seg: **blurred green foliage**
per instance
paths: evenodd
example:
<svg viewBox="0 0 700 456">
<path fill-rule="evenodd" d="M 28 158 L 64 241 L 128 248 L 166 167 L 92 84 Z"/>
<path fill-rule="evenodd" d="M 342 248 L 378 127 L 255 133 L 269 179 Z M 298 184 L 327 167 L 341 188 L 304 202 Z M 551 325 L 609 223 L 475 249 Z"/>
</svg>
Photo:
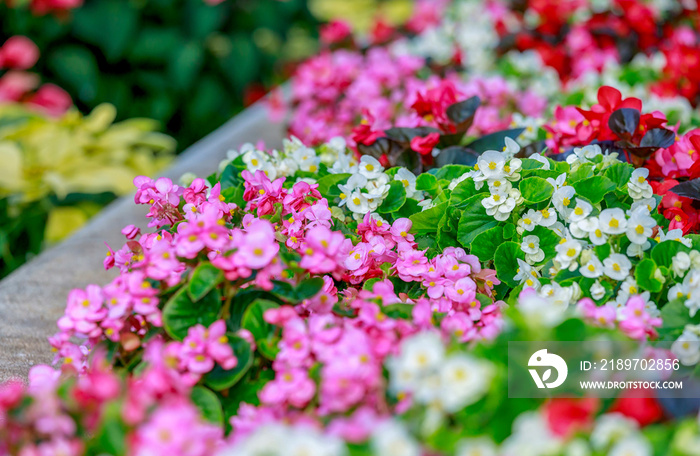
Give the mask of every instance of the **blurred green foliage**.
<svg viewBox="0 0 700 456">
<path fill-rule="evenodd" d="M 62 15 L 33 16 L 27 8 L 10 8 L 0 3 L 1 42 L 13 35 L 24 35 L 36 42 L 43 54 L 34 70 L 47 82 L 56 83 L 70 93 L 79 109 L 85 112 L 104 102 L 109 102 L 117 108 L 119 120 L 135 117 L 147 117 L 161 121 L 167 132 L 178 140 L 178 149 L 182 150 L 223 123 L 273 85 L 279 83 L 289 74 L 290 64 L 316 52 L 316 21 L 308 11 L 306 0 L 227 0 L 213 7 L 202 0 L 86 0 L 83 6 Z"/>
</svg>

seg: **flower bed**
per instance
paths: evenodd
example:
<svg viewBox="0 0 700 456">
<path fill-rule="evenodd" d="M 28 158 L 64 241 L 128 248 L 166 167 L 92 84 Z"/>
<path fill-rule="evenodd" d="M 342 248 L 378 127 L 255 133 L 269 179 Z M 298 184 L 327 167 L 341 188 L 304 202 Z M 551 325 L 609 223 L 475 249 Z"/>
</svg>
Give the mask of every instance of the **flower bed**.
<svg viewBox="0 0 700 456">
<path fill-rule="evenodd" d="M 595 87 L 596 100 L 579 102 L 509 85 L 508 75 L 418 74 L 428 67 L 413 53 L 398 55 L 396 49 L 375 47 L 364 53 L 341 51 L 322 55 L 301 68 L 294 85 L 292 130 L 308 137 L 288 137 L 279 151 L 248 144 L 230 152 L 215 174 L 178 185 L 168 178 L 136 177 L 134 203 L 147 207 L 148 231 L 129 224 L 122 230 L 125 244 L 110 246 L 103 267 L 119 271 L 114 281 L 71 291 L 56 334 L 49 339 L 60 369 L 37 365 L 30 372 L 28 386 L 10 381 L 0 392 L 0 449 L 10 453 L 126 454 L 513 455 L 591 454 L 694 455 L 700 446 L 697 403 L 686 399 L 680 406 L 650 390 L 628 387 L 609 399 L 560 396 L 509 397 L 513 372 L 509 341 L 571 341 L 633 344 L 643 364 L 668 365 L 696 382 L 700 357 L 700 240 L 697 217 L 698 192 L 697 137 L 691 115 L 679 127 L 668 120 L 673 111 L 649 110 L 649 99 L 627 98 L 611 86 Z M 532 14 L 548 17 L 536 36 L 564 33 L 554 18 L 577 24 L 577 1 L 567 10 L 552 9 L 552 2 L 534 2 L 522 25 L 493 1 L 488 36 L 505 36 L 504 28 L 532 24 Z M 415 38 L 395 42 L 398 49 L 411 49 L 440 28 L 413 25 Z M 448 24 L 454 12 L 474 12 L 474 2 L 455 2 L 444 16 Z M 583 75 L 559 70 L 555 80 L 567 86 Z M 338 24 L 323 36 L 348 37 Z M 615 54 L 602 38 L 602 60 Z M 540 54 L 552 53 L 545 41 L 535 46 Z M 455 64 L 434 59 L 441 72 Z M 496 48 L 482 42 L 480 49 L 488 56 Z M 614 22 L 615 13 L 594 17 Z"/>
</svg>

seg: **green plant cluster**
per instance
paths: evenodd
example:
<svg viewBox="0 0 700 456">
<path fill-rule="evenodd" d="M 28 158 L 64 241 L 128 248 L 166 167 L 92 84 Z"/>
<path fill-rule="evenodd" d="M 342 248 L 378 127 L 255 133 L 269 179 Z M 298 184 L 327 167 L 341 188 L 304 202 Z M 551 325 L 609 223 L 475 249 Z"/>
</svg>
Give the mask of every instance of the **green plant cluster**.
<svg viewBox="0 0 700 456">
<path fill-rule="evenodd" d="M 46 81 L 55 83 L 69 92 L 79 109 L 85 113 L 105 101 L 116 106 L 120 120 L 136 117 L 152 118 L 166 125 L 166 132 L 177 139 L 180 151 L 215 129 L 284 77 L 286 63 L 301 59 L 315 50 L 315 21 L 308 11 L 305 0 L 227 0 L 217 5 L 209 5 L 203 0 L 86 0 L 84 5 L 64 14 L 35 16 L 25 7 L 10 8 L 0 1 L 0 42 L 14 35 L 26 35 L 40 47 L 42 55 L 35 69 Z"/>
</svg>

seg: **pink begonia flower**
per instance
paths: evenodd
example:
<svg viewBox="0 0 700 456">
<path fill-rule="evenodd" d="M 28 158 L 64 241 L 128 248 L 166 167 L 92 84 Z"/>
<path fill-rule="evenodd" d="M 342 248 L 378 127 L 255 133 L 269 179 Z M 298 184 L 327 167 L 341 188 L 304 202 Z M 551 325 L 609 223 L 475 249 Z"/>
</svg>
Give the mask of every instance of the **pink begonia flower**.
<svg viewBox="0 0 700 456">
<path fill-rule="evenodd" d="M 295 407 L 302 408 L 306 406 L 312 398 L 316 389 L 314 382 L 309 378 L 306 370 L 302 369 L 285 369 L 278 372 L 274 380 L 267 383 L 259 393 L 259 398 L 264 404 L 275 405 L 289 404 Z"/>
<path fill-rule="evenodd" d="M 103 298 L 101 288 L 96 285 L 88 285 L 85 290 L 75 289 L 69 293 L 67 307 L 66 305 L 65 315 L 58 320 L 58 327 L 62 330 L 72 330 L 87 336 L 94 336 L 94 331 L 98 329 L 97 323 L 107 316 L 108 311 L 103 306 Z"/>
<path fill-rule="evenodd" d="M 17 35 L 9 38 L 5 42 L 0 48 L 0 68 L 14 69 L 19 70 L 25 70 L 30 68 L 35 65 L 39 57 L 39 47 L 31 40 L 24 36 Z"/>
<path fill-rule="evenodd" d="M 0 101 L 7 102 L 18 102 L 24 96 L 39 85 L 39 79 L 37 75 L 32 74 L 19 71 L 9 71 L 0 77 Z"/>
<path fill-rule="evenodd" d="M 39 15 L 45 14 L 51 12 L 64 11 L 80 7 L 83 3 L 83 0 L 31 0 L 30 6 L 33 13 Z"/>
<path fill-rule="evenodd" d="M 133 240 L 141 234 L 140 228 L 139 228 L 134 225 L 128 225 L 122 229 L 121 232 L 127 239 L 132 240 Z"/>
<path fill-rule="evenodd" d="M 472 279 L 468 277 L 463 277 L 455 282 L 451 287 L 445 287 L 445 295 L 454 302 L 465 304 L 463 303 L 470 303 L 476 299 L 476 285 Z"/>
<path fill-rule="evenodd" d="M 306 242 L 306 248 L 302 248 L 303 256 L 299 266 L 306 269 L 312 273 L 321 274 L 332 273 L 341 268 L 348 253 L 352 247 L 352 241 L 348 239 L 340 232 L 334 232 L 324 226 L 317 226 L 307 231 Z"/>
<path fill-rule="evenodd" d="M 129 453 L 138 456 L 144 456 L 156 454 L 171 455 L 204 456 L 216 453 L 222 442 L 223 436 L 223 430 L 221 426 L 204 421 L 201 417 L 199 410 L 192 404 L 184 400 L 180 400 L 170 403 L 161 404 L 155 411 L 144 425 L 138 428 L 130 445 Z"/>
<path fill-rule="evenodd" d="M 410 232 L 412 227 L 412 223 L 410 219 L 406 218 L 398 218 L 392 225 L 390 231 L 396 243 L 405 242 L 414 242 L 414 236 Z"/>
<path fill-rule="evenodd" d="M 378 412 L 371 407 L 360 407 L 348 417 L 342 416 L 334 418 L 329 424 L 326 430 L 329 435 L 334 435 L 352 443 L 361 443 L 365 441 L 370 437 L 380 420 Z"/>
<path fill-rule="evenodd" d="M 334 44 L 339 43 L 352 36 L 352 29 L 348 23 L 340 19 L 333 19 L 331 22 L 321 27 L 319 34 L 322 43 L 327 44 Z"/>
<path fill-rule="evenodd" d="M 662 326 L 662 319 L 657 317 L 651 317 L 646 309 L 646 304 L 644 300 L 641 296 L 636 295 L 629 298 L 625 306 L 620 310 L 619 321 L 619 327 L 625 334 L 634 339 L 643 340 L 649 337 L 651 338 L 656 337 L 657 334 L 654 328 Z"/>
<path fill-rule="evenodd" d="M 53 84 L 48 83 L 42 85 L 36 92 L 27 98 L 26 102 L 29 104 L 39 108 L 44 111 L 49 115 L 55 117 L 63 114 L 74 104 L 69 94 L 63 89 Z"/>
<path fill-rule="evenodd" d="M 246 231 L 239 244 L 237 244 L 238 250 L 235 254 L 235 263 L 251 269 L 260 269 L 266 266 L 275 258 L 279 251 L 279 245 L 274 236 L 274 229 L 268 220 L 256 219 L 247 227 Z"/>
<path fill-rule="evenodd" d="M 467 314 L 461 313 L 453 313 L 455 314 L 448 315 L 441 321 L 441 328 L 445 334 L 453 335 L 461 342 L 466 342 L 474 339 L 477 333 L 473 320 Z"/>
</svg>

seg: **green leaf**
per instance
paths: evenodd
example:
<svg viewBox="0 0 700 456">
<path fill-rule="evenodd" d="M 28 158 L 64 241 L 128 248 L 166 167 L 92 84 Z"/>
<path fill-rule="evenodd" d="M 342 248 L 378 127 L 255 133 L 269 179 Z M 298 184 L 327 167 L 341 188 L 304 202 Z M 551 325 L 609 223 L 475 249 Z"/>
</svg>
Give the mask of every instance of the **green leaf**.
<svg viewBox="0 0 700 456">
<path fill-rule="evenodd" d="M 452 191 L 450 197 L 450 205 L 461 209 L 465 208 L 468 200 L 472 197 L 479 192 L 476 188 L 473 179 L 466 179 L 458 184 Z"/>
<path fill-rule="evenodd" d="M 199 73 L 204 61 L 204 53 L 202 48 L 197 42 L 189 42 L 176 50 L 169 63 L 168 68 L 168 72 L 169 78 L 175 87 L 181 90 L 186 90 L 192 87 L 195 80 Z"/>
<path fill-rule="evenodd" d="M 446 165 L 440 168 L 435 168 L 429 171 L 430 173 L 435 175 L 438 180 L 443 179 L 450 181 L 460 177 L 464 174 L 470 171 L 473 168 L 463 165 L 449 164 L 451 165 Z"/>
<path fill-rule="evenodd" d="M 426 210 L 415 214 L 410 217 L 412 223 L 412 227 L 411 231 L 415 234 L 424 234 L 437 232 L 439 219 L 440 220 L 445 212 L 449 202 L 445 202 Z"/>
<path fill-rule="evenodd" d="M 193 302 L 197 302 L 207 294 L 223 280 L 223 272 L 210 263 L 205 262 L 197 266 L 193 272 L 188 287 L 188 293 Z"/>
<path fill-rule="evenodd" d="M 663 306 L 660 311 L 663 324 L 659 331 L 661 338 L 665 340 L 674 340 L 678 338 L 683 331 L 686 325 L 691 324 L 700 324 L 700 313 L 698 313 L 692 318 L 690 317 L 689 310 L 684 304 L 684 300 L 676 299 Z"/>
<path fill-rule="evenodd" d="M 573 185 L 573 183 L 589 177 L 595 174 L 594 169 L 595 165 L 591 163 L 584 163 L 579 166 L 576 170 L 568 174 L 567 179 L 568 185 Z"/>
<path fill-rule="evenodd" d="M 67 45 L 60 48 L 50 54 L 47 62 L 48 66 L 58 79 L 59 83 L 68 90 L 76 94 L 81 101 L 88 103 L 94 101 L 97 95 L 98 81 L 98 76 L 99 72 L 96 60 L 93 54 L 85 48 L 73 45 Z"/>
<path fill-rule="evenodd" d="M 493 259 L 497 248 L 504 242 L 503 230 L 504 232 L 503 226 L 496 226 L 485 231 L 477 235 L 472 243 L 471 254 L 476 255 L 483 262 L 487 262 Z"/>
<path fill-rule="evenodd" d="M 460 219 L 458 232 L 457 236 L 459 241 L 464 247 L 469 248 L 477 235 L 487 230 L 496 226 L 499 222 L 492 217 L 486 214 L 486 210 L 482 204 L 483 195 L 477 194 L 468 199 L 464 204 L 465 208 Z"/>
<path fill-rule="evenodd" d="M 273 302 L 261 299 L 257 299 L 246 309 L 242 317 L 241 326 L 252 334 L 257 346 L 258 351 L 268 359 L 273 360 L 278 350 L 277 345 L 279 341 L 279 337 L 276 333 L 276 326 L 267 323 L 264 319 L 264 314 L 268 309 L 277 308 L 280 306 Z"/>
<path fill-rule="evenodd" d="M 553 186 L 544 179 L 539 177 L 534 176 L 523 179 L 520 183 L 519 189 L 525 201 L 531 204 L 535 204 L 549 200 L 552 197 L 554 190 Z"/>
<path fill-rule="evenodd" d="M 200 386 L 195 386 L 190 393 L 190 397 L 195 406 L 198 408 L 203 418 L 209 422 L 221 426 L 224 419 L 222 406 L 216 394 L 207 388 Z"/>
<path fill-rule="evenodd" d="M 165 330 L 173 339 L 182 340 L 187 334 L 189 328 L 198 324 L 208 327 L 218 319 L 222 304 L 218 290 L 213 290 L 204 297 L 195 303 L 189 298 L 187 291 L 187 287 L 183 287 L 172 297 L 168 300 L 163 309 L 163 325 Z"/>
<path fill-rule="evenodd" d="M 656 275 L 658 269 L 656 263 L 650 258 L 645 258 L 635 267 L 635 278 L 638 284 L 647 291 L 654 292 L 658 292 L 662 290 L 664 281 L 660 280 Z"/>
<path fill-rule="evenodd" d="M 305 280 L 298 284 L 295 290 L 297 300 L 302 301 L 310 298 L 316 295 L 322 288 L 324 284 L 324 280 L 320 277 L 316 277 Z"/>
<path fill-rule="evenodd" d="M 335 197 L 340 196 L 340 191 L 337 186 L 346 182 L 352 175 L 348 173 L 342 173 L 340 174 L 329 174 L 324 176 L 317 180 L 318 186 L 317 190 L 326 198 L 331 200 Z"/>
<path fill-rule="evenodd" d="M 231 334 L 227 334 L 228 342 L 232 349 L 237 360 L 236 366 L 232 369 L 226 370 L 217 364 L 212 371 L 205 375 L 204 380 L 205 385 L 216 391 L 221 391 L 232 387 L 243 377 L 250 368 L 253 362 L 253 357 L 251 347 L 245 340 L 238 336 Z"/>
<path fill-rule="evenodd" d="M 467 148 L 480 153 L 491 150 L 501 151 L 505 145 L 505 138 L 509 138 L 513 139 L 519 136 L 524 130 L 524 128 L 517 128 L 513 129 L 503 130 L 491 134 L 485 135 L 468 144 Z"/>
<path fill-rule="evenodd" d="M 173 27 L 161 27 L 152 26 L 145 27 L 139 32 L 135 42 L 130 52 L 130 59 L 135 62 L 142 63 L 151 62 L 166 63 L 174 49 L 182 45 L 182 39 L 178 29 Z"/>
<path fill-rule="evenodd" d="M 616 184 L 608 178 L 603 176 L 595 176 L 577 181 L 573 185 L 577 195 L 584 198 L 593 204 L 597 204 L 601 202 L 605 196 L 607 194 L 613 191 L 617 188 Z"/>
<path fill-rule="evenodd" d="M 235 203 L 238 207 L 245 208 L 246 202 L 243 196 L 245 192 L 244 186 L 242 184 L 235 187 L 230 187 L 225 189 L 221 191 L 221 195 L 224 197 L 224 201 L 228 203 Z"/>
<path fill-rule="evenodd" d="M 395 319 L 399 319 L 412 320 L 412 314 L 414 307 L 413 305 L 401 303 L 396 304 L 388 305 L 381 308 L 381 312 L 391 318 Z"/>
<path fill-rule="evenodd" d="M 114 62 L 121 57 L 137 31 L 138 21 L 138 12 L 131 3 L 120 0 L 103 0 L 96 2 L 88 2 L 82 7 L 72 11 L 76 18 L 72 22 L 76 36 L 82 40 L 100 47 L 102 53 L 110 62 Z"/>
<path fill-rule="evenodd" d="M 616 186 L 616 187 L 620 188 L 626 185 L 631 177 L 634 168 L 630 165 L 625 163 L 615 163 L 610 165 L 603 170 L 603 175 L 612 181 Z"/>
<path fill-rule="evenodd" d="M 424 191 L 433 192 L 437 189 L 437 181 L 438 181 L 437 177 L 429 173 L 423 173 L 417 177 L 416 182 L 416 189 Z"/>
<path fill-rule="evenodd" d="M 512 223 L 507 223 L 504 227 L 503 235 L 504 239 L 511 239 L 516 233 L 516 226 Z"/>
<path fill-rule="evenodd" d="M 494 263 L 498 278 L 512 288 L 517 287 L 519 283 L 514 278 L 518 273 L 518 264 L 517 259 L 524 260 L 524 255 L 518 243 L 509 241 L 504 243 L 499 246 L 495 253 Z"/>
<path fill-rule="evenodd" d="M 390 188 L 388 193 L 384 200 L 376 211 L 382 214 L 391 213 L 399 210 L 404 204 L 406 200 L 406 192 L 403 183 L 396 181 L 392 181 L 390 184 Z"/>
<path fill-rule="evenodd" d="M 91 451 L 87 454 L 108 454 L 118 456 L 125 455 L 127 448 L 126 444 L 127 438 L 127 426 L 123 423 L 122 414 L 122 404 L 117 401 L 107 403 L 103 409 L 99 427 L 96 431 L 94 436 L 89 442 L 88 447 Z"/>
<path fill-rule="evenodd" d="M 684 252 L 688 253 L 691 249 L 680 242 L 675 240 L 666 240 L 654 246 L 651 251 L 651 256 L 652 258 L 658 266 L 664 266 L 668 268 L 672 267 L 672 260 L 674 256 L 680 252 Z"/>
<path fill-rule="evenodd" d="M 545 263 L 556 256 L 556 247 L 562 238 L 552 230 L 546 227 L 541 226 L 537 226 L 529 233 L 523 233 L 523 237 L 528 234 L 536 235 L 540 240 L 540 248 L 545 252 L 545 257 L 542 263 Z"/>
</svg>

